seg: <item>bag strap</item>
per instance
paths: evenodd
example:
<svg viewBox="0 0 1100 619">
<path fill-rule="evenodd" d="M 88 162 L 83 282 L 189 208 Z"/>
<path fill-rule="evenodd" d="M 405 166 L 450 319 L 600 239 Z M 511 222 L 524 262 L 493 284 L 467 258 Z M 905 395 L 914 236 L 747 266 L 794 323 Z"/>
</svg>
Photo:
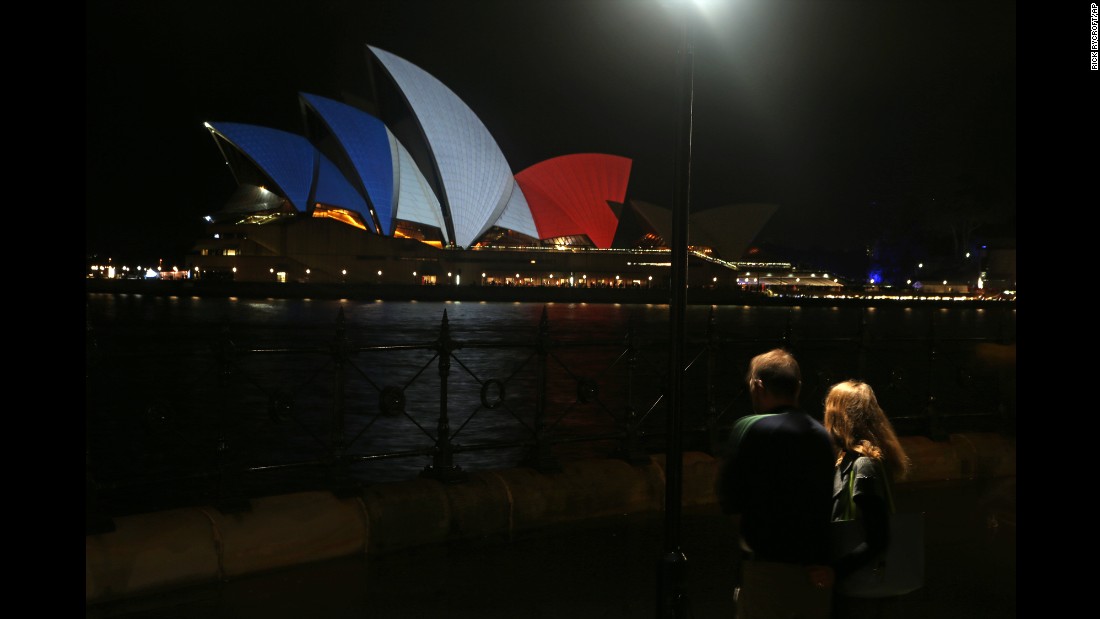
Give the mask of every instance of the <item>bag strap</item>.
<svg viewBox="0 0 1100 619">
<path fill-rule="evenodd" d="M 844 516 L 844 520 L 853 520 L 855 509 L 854 498 L 855 464 L 853 460 L 852 466 L 850 468 L 848 478 L 848 498 Z"/>
<path fill-rule="evenodd" d="M 848 499 L 844 515 L 844 520 L 849 520 L 853 519 L 855 511 L 854 497 L 855 471 L 855 463 L 853 460 L 848 477 Z M 895 513 L 895 506 L 893 498 L 891 485 L 888 473 L 883 469 L 883 481 L 886 491 L 889 509 L 889 513 Z"/>
</svg>

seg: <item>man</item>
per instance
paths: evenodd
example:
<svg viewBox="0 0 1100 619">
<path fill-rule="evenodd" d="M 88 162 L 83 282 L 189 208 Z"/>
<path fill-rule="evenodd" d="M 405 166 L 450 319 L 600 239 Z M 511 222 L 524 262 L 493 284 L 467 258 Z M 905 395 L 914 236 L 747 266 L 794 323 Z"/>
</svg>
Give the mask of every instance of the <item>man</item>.
<svg viewBox="0 0 1100 619">
<path fill-rule="evenodd" d="M 833 579 L 829 541 L 834 469 L 837 454 L 826 428 L 797 406 L 802 379 L 797 361 L 786 350 L 776 349 L 752 358 L 747 378 L 754 413 L 735 422 L 719 472 L 717 490 L 723 511 L 734 516 L 742 546 L 739 583 L 735 591 L 738 619 L 804 619 L 829 617 Z"/>
</svg>

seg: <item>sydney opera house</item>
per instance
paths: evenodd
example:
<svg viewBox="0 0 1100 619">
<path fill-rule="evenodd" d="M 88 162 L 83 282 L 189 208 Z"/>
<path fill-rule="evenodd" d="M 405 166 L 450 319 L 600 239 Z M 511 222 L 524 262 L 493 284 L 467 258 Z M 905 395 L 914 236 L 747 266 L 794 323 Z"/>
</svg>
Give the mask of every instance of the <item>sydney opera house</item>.
<svg viewBox="0 0 1100 619">
<path fill-rule="evenodd" d="M 367 46 L 368 78 L 376 99 L 368 112 L 361 107 L 313 94 L 299 94 L 303 131 L 299 134 L 248 124 L 209 121 L 206 125 L 236 181 L 237 189 L 220 210 L 207 216 L 204 236 L 195 244 L 189 267 L 194 278 L 242 281 L 483 286 L 668 286 L 670 274 L 671 209 L 630 198 L 631 159 L 613 154 L 589 153 L 564 154 L 515 172 L 478 116 L 446 86 L 421 68 L 384 50 Z M 739 261 L 776 206 L 744 203 L 692 213 L 689 229 L 689 285 L 738 285 L 746 273 Z"/>
</svg>

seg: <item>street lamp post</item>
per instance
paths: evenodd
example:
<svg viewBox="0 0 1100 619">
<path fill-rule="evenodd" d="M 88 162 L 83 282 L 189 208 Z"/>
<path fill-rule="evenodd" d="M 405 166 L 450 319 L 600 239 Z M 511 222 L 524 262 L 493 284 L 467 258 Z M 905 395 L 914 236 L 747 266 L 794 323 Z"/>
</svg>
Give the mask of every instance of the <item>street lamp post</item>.
<svg viewBox="0 0 1100 619">
<path fill-rule="evenodd" d="M 686 617 L 686 593 L 684 589 L 685 556 L 681 549 L 680 532 L 682 505 L 682 424 L 685 321 L 687 271 L 687 244 L 692 172 L 694 46 L 693 33 L 694 8 L 689 1 L 681 2 L 681 45 L 678 69 L 679 89 L 675 186 L 674 193 L 671 259 L 671 272 L 669 386 L 666 426 L 666 481 L 664 545 L 659 565 L 657 613 L 658 619 Z"/>
</svg>

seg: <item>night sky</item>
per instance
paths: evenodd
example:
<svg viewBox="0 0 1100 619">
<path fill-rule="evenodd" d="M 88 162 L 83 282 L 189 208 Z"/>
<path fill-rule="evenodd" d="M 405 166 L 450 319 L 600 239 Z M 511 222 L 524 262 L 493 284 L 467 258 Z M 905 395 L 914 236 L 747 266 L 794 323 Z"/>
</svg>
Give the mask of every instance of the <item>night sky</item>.
<svg viewBox="0 0 1100 619">
<path fill-rule="evenodd" d="M 382 48 L 418 65 L 456 93 L 484 121 L 515 173 L 554 156 L 590 152 L 620 155 L 634 160 L 627 197 L 672 207 L 675 175 L 679 30 L 676 3 L 666 0 L 322 0 L 306 3 L 195 0 L 185 3 L 107 0 L 87 3 L 87 254 L 119 261 L 180 260 L 201 230 L 201 216 L 218 210 L 236 186 L 203 122 L 239 122 L 304 133 L 297 94 L 306 92 L 348 102 L 367 97 L 366 45 Z M 1016 2 L 976 0 L 711 0 L 696 39 L 693 209 L 745 202 L 769 202 L 781 207 L 756 241 L 806 249 L 840 250 L 860 247 L 890 229 L 930 225 L 937 208 L 980 210 L 991 231 L 1015 238 L 1016 150 Z"/>
</svg>

